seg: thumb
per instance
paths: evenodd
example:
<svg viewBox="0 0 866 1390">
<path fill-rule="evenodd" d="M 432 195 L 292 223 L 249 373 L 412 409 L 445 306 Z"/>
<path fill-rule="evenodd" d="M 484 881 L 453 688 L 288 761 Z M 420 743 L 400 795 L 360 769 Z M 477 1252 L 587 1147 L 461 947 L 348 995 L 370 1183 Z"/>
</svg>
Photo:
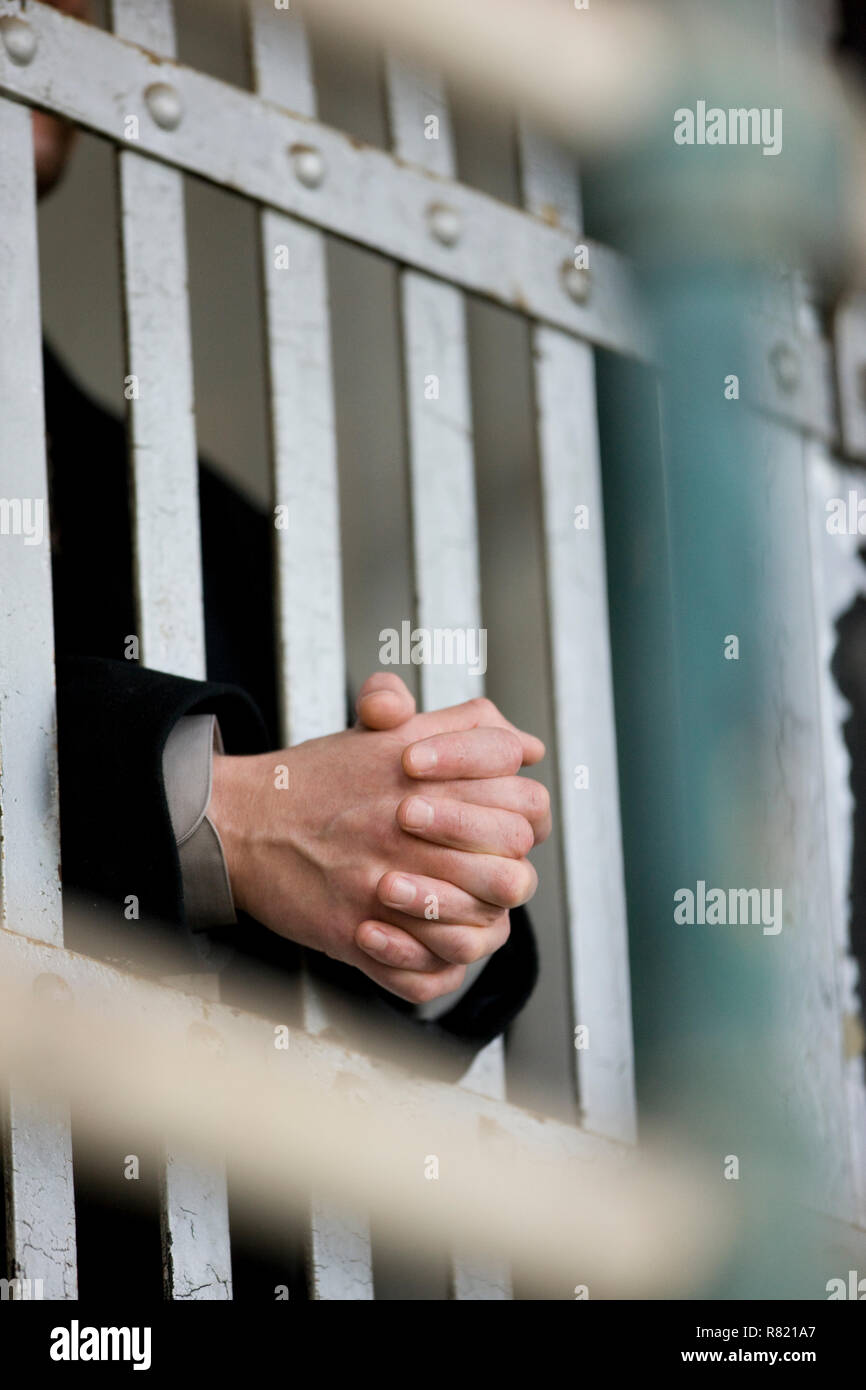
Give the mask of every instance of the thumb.
<svg viewBox="0 0 866 1390">
<path fill-rule="evenodd" d="M 356 710 L 359 725 L 370 729 L 385 730 L 395 728 L 413 717 L 416 711 L 415 699 L 402 679 L 394 673 L 378 672 L 370 676 L 363 684 L 356 700 Z"/>
</svg>

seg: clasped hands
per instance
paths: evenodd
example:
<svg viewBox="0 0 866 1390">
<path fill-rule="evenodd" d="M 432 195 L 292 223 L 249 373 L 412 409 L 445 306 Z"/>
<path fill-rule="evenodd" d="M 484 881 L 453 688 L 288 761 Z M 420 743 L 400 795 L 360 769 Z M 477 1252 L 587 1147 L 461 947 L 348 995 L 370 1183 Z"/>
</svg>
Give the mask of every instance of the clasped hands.
<svg viewBox="0 0 866 1390">
<path fill-rule="evenodd" d="M 236 906 L 277 933 L 360 969 L 382 987 L 416 1005 L 450 994 L 462 984 L 466 966 L 494 953 L 509 938 L 509 910 L 531 899 L 538 879 L 526 855 L 550 833 L 550 798 L 543 784 L 516 774 L 545 756 L 540 740 L 515 728 L 484 697 L 431 713 L 416 714 L 414 698 L 397 675 L 379 672 L 364 683 L 356 704 L 358 722 L 353 728 L 274 752 L 249 756 L 215 756 L 210 816 L 222 842 Z"/>
</svg>

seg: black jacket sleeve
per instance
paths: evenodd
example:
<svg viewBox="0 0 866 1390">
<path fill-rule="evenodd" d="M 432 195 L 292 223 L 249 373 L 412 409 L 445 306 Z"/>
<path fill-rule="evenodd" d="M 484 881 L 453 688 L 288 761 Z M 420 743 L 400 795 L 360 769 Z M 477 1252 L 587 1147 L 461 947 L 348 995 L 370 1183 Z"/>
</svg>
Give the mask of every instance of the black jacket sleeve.
<svg viewBox="0 0 866 1390">
<path fill-rule="evenodd" d="M 133 896 L 141 922 L 160 922 L 171 926 L 178 971 L 202 969 L 212 958 L 206 935 L 186 930 L 181 875 L 162 777 L 162 753 L 168 734 L 180 716 L 207 711 L 217 714 L 226 744 L 234 753 L 262 752 L 268 745 L 265 727 L 254 703 L 241 689 L 220 683 L 194 681 L 142 668 L 131 662 L 98 657 L 65 655 L 58 658 L 57 685 L 62 860 L 65 884 L 86 901 L 98 901 L 103 915 L 125 924 L 125 903 Z M 123 934 L 133 960 L 147 948 L 136 948 L 134 929 Z"/>
</svg>

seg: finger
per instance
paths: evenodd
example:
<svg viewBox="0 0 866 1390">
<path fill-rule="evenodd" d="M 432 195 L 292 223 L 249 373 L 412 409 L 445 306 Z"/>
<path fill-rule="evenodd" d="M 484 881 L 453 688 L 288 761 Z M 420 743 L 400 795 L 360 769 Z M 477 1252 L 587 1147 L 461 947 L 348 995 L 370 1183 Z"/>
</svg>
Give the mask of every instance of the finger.
<svg viewBox="0 0 866 1390">
<path fill-rule="evenodd" d="M 406 971 L 383 966 L 375 962 L 369 957 L 364 957 L 360 968 L 377 984 L 409 1002 L 417 1005 L 427 1003 L 452 993 L 463 983 L 466 967 L 454 965 L 442 965 L 438 971 L 432 972 Z"/>
<path fill-rule="evenodd" d="M 409 860 L 420 874 L 448 882 L 474 897 L 483 901 L 507 909 L 514 908 L 530 900 L 537 888 L 537 873 L 529 860 L 466 852 L 436 845 L 414 838 L 406 840 L 406 845 L 415 847 L 415 857 Z"/>
<path fill-rule="evenodd" d="M 384 965 L 401 970 L 426 972 L 440 970 L 443 965 L 443 959 L 437 956 L 408 932 L 401 928 L 385 922 L 376 920 L 364 920 L 356 930 L 354 939 L 357 946 L 373 959 Z"/>
<path fill-rule="evenodd" d="M 429 1004 L 436 999 L 440 999 L 460 989 L 466 969 L 465 965 L 444 965 L 438 970 L 394 970 L 389 966 L 380 965 L 368 957 L 360 969 L 383 988 L 412 1004 Z"/>
<path fill-rule="evenodd" d="M 408 775 L 429 780 L 475 779 L 515 775 L 522 765 L 523 752 L 519 737 L 512 731 L 504 728 L 481 727 L 470 730 L 440 733 L 407 745 L 402 754 L 403 769 Z"/>
<path fill-rule="evenodd" d="M 550 796 L 544 784 L 527 777 L 512 776 L 503 778 L 465 779 L 449 782 L 432 782 L 421 794 L 427 796 L 442 796 L 516 812 L 524 816 L 534 828 L 536 845 L 548 839 L 552 826 Z"/>
<path fill-rule="evenodd" d="M 413 933 L 417 941 L 426 946 L 439 958 L 454 964 L 467 965 L 486 959 L 506 943 L 510 934 L 510 925 L 507 913 L 503 913 L 496 925 L 485 928 L 469 925 L 425 923 L 416 927 Z"/>
<path fill-rule="evenodd" d="M 431 713 L 428 718 L 438 731 L 453 732 L 480 727 L 496 727 L 508 729 L 519 738 L 523 752 L 523 764 L 529 766 L 541 761 L 545 754 L 545 746 L 540 739 L 519 729 L 503 716 L 493 702 L 484 697 L 478 698 Z"/>
<path fill-rule="evenodd" d="M 513 812 L 440 797 L 424 797 L 413 794 L 399 802 L 396 814 L 398 824 L 412 835 L 448 847 L 481 854 L 499 855 L 522 860 L 534 845 L 534 830 L 525 817 Z"/>
<path fill-rule="evenodd" d="M 368 729 L 385 730 L 396 727 L 414 716 L 416 709 L 415 699 L 402 679 L 394 673 L 378 672 L 367 678 L 358 694 L 355 705 L 359 723 Z"/>
<path fill-rule="evenodd" d="M 481 900 L 443 880 L 401 872 L 390 871 L 382 876 L 377 886 L 377 896 L 380 902 L 396 916 L 397 925 L 402 925 L 415 934 L 416 921 L 410 919 L 451 924 L 468 924 L 478 928 L 492 926 L 502 916 L 503 908 Z"/>
</svg>

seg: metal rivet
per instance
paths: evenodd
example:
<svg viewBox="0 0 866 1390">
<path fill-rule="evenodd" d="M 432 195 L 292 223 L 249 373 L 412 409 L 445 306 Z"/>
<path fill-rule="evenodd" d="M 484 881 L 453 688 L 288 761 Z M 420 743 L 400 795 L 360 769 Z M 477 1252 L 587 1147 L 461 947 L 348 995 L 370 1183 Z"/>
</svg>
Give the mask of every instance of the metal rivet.
<svg viewBox="0 0 866 1390">
<path fill-rule="evenodd" d="M 449 205 L 437 203 L 430 206 L 428 210 L 428 218 L 431 232 L 438 241 L 444 245 L 451 246 L 458 242 L 461 232 L 461 225 L 459 213 Z"/>
<path fill-rule="evenodd" d="M 15 16 L 5 16 L 0 21 L 3 43 L 9 56 L 14 63 L 25 66 L 33 59 L 37 46 L 37 35 L 29 23 Z"/>
<path fill-rule="evenodd" d="M 774 346 L 769 355 L 769 359 L 778 387 L 787 394 L 793 393 L 798 387 L 800 380 L 800 365 L 798 356 L 791 347 L 784 343 L 779 343 Z"/>
<path fill-rule="evenodd" d="M 316 188 L 323 182 L 325 175 L 325 165 L 323 157 L 320 151 L 314 147 L 301 145 L 292 146 L 291 152 L 294 170 L 298 180 L 308 188 Z"/>
<path fill-rule="evenodd" d="M 571 259 L 562 264 L 561 275 L 563 286 L 571 299 L 580 304 L 585 303 L 589 296 L 591 286 L 589 270 L 575 266 Z"/>
<path fill-rule="evenodd" d="M 183 115 L 183 106 L 180 95 L 175 88 L 166 83 L 157 83 L 149 85 L 144 94 L 151 115 L 156 124 L 167 130 L 175 129 L 179 124 Z"/>
</svg>

